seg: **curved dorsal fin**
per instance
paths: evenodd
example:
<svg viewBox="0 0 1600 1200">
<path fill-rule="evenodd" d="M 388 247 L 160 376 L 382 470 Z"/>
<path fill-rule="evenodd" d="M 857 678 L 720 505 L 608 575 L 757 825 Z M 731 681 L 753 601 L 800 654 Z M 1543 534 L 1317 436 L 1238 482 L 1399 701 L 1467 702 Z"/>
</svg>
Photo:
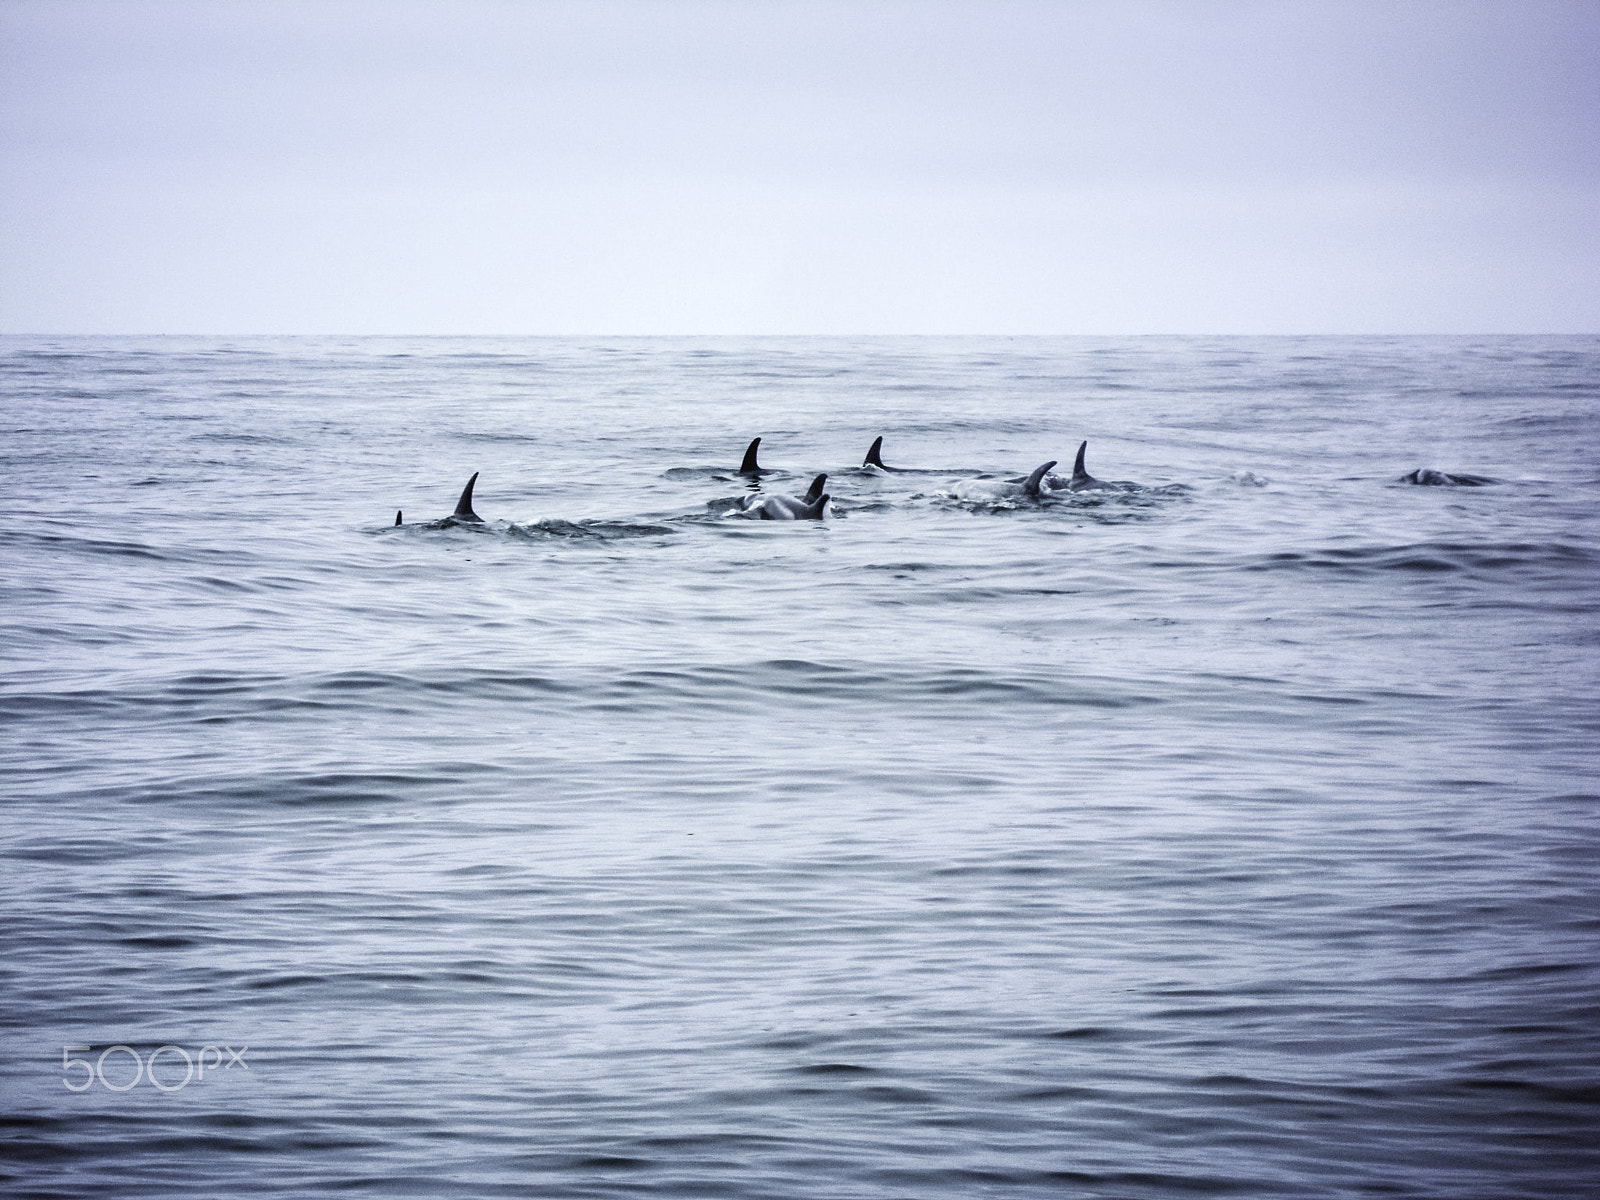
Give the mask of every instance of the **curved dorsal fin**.
<svg viewBox="0 0 1600 1200">
<path fill-rule="evenodd" d="M 827 477 L 827 473 L 821 473 L 815 477 L 804 497 L 804 502 L 808 505 L 814 503 L 821 494 Z"/>
<path fill-rule="evenodd" d="M 1041 482 L 1046 473 L 1056 465 L 1056 460 L 1050 460 L 1035 469 L 1029 476 L 1024 485 L 1024 493 L 1031 497 L 1038 497 L 1040 493 Z"/>
<path fill-rule="evenodd" d="M 814 500 L 809 499 L 802 509 L 796 515 L 796 519 L 820 519 L 824 514 L 824 510 L 832 497 L 824 492 Z"/>
<path fill-rule="evenodd" d="M 475 472 L 464 488 L 452 517 L 458 520 L 477 522 L 483 520 L 473 511 L 472 502 L 473 489 L 479 473 Z"/>
<path fill-rule="evenodd" d="M 1085 457 L 1087 441 L 1081 443 L 1076 456 L 1071 483 L 1073 487 L 1095 482 L 1092 476 L 1088 474 L 1085 468 Z"/>
<path fill-rule="evenodd" d="M 757 459 L 757 453 L 761 438 L 756 436 L 750 443 L 745 453 L 738 474 L 751 474 L 761 472 Z"/>
<path fill-rule="evenodd" d="M 883 439 L 881 435 L 874 440 L 868 451 L 862 466 L 875 466 L 881 469 L 887 470 L 881 458 L 881 446 Z"/>
<path fill-rule="evenodd" d="M 394 526 L 400 526 L 402 523 L 402 511 L 397 510 Z"/>
</svg>

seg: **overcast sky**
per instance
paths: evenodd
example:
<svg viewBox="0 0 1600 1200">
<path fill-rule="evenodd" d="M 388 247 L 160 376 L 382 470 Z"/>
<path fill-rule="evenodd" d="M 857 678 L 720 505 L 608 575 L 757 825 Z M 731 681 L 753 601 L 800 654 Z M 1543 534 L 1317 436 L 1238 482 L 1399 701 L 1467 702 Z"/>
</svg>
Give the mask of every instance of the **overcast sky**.
<svg viewBox="0 0 1600 1200">
<path fill-rule="evenodd" d="M 1600 332 L 1600 0 L 1105 0 L 907 0 L 446 0 L 0 0 L 0 331 L 63 333 L 997 333 Z"/>
</svg>

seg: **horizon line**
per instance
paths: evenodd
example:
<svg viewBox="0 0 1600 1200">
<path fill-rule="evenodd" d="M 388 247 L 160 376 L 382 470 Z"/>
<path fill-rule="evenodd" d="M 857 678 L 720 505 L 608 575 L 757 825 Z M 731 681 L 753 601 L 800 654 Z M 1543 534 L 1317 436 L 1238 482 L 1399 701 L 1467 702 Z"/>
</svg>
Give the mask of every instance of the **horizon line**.
<svg viewBox="0 0 1600 1200">
<path fill-rule="evenodd" d="M 205 331 L 0 331 L 0 337 L 85 338 L 159 338 L 166 337 L 237 338 L 585 338 L 598 339 L 755 338 L 789 339 L 802 338 L 1141 338 L 1192 337 L 1242 338 L 1374 337 L 1600 337 L 1600 329 L 1591 330 L 1351 331 L 1318 332 L 1204 331 L 1075 332 L 727 332 L 475 332 Z"/>
</svg>

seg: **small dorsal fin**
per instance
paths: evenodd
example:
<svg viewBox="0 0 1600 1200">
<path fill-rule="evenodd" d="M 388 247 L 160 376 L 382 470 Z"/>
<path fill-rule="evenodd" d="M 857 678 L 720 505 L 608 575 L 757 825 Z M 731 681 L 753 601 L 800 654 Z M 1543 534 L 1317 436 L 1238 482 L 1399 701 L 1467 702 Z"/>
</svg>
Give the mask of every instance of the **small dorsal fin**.
<svg viewBox="0 0 1600 1200">
<path fill-rule="evenodd" d="M 1096 481 L 1088 474 L 1085 468 L 1085 456 L 1087 443 L 1086 440 L 1080 444 L 1076 457 L 1070 486 L 1076 487 Z"/>
<path fill-rule="evenodd" d="M 803 509 L 797 514 L 797 519 L 820 519 L 823 515 L 825 509 L 831 498 L 829 494 L 823 493 L 814 500 L 808 500 Z"/>
<path fill-rule="evenodd" d="M 402 512 L 398 509 L 396 515 L 394 525 L 398 526 L 402 525 Z"/>
<path fill-rule="evenodd" d="M 1046 473 L 1056 465 L 1056 460 L 1050 460 L 1035 469 L 1029 476 L 1024 485 L 1024 493 L 1030 497 L 1038 497 L 1040 493 L 1041 482 Z"/>
<path fill-rule="evenodd" d="M 472 505 L 472 498 L 474 486 L 479 473 L 475 472 L 464 488 L 453 515 L 455 519 L 465 521 L 478 522 L 482 520 L 474 511 Z"/>
<path fill-rule="evenodd" d="M 881 469 L 887 470 L 881 458 L 881 446 L 883 439 L 880 434 L 873 442 L 863 462 L 863 466 L 875 466 Z"/>
<path fill-rule="evenodd" d="M 804 503 L 811 505 L 820 496 L 827 477 L 827 473 L 821 473 L 815 477 L 804 497 Z"/>
<path fill-rule="evenodd" d="M 757 459 L 757 453 L 761 438 L 756 436 L 750 443 L 745 453 L 738 474 L 755 474 L 761 471 Z"/>
</svg>

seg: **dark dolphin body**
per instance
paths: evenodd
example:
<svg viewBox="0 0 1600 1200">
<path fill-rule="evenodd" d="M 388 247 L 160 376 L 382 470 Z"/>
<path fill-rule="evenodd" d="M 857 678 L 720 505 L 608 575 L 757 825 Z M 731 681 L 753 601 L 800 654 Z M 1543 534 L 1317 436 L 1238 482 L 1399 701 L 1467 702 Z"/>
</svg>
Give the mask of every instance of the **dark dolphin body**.
<svg viewBox="0 0 1600 1200">
<path fill-rule="evenodd" d="M 863 467 L 870 466 L 875 467 L 884 472 L 900 472 L 904 469 L 888 466 L 883 462 L 881 457 L 882 435 L 874 440 L 867 453 L 863 462 Z"/>
<path fill-rule="evenodd" d="M 484 520 L 476 514 L 472 506 L 472 496 L 478 474 L 476 471 L 467 483 L 460 496 L 454 512 L 449 516 L 436 521 L 424 523 L 424 528 L 448 528 L 458 526 L 484 526 Z M 395 525 L 402 525 L 402 512 L 397 511 Z"/>
<path fill-rule="evenodd" d="M 1148 488 L 1135 482 L 1125 481 L 1104 481 L 1091 476 L 1085 468 L 1087 441 L 1083 441 L 1078 449 L 1071 478 L 1064 482 L 1058 477 L 1053 477 L 1050 482 L 1051 490 L 1074 492 L 1108 492 L 1131 493 L 1167 492 L 1186 490 L 1180 484 L 1165 488 Z"/>
<path fill-rule="evenodd" d="M 1107 489 L 1114 487 L 1091 476 L 1085 469 L 1085 460 L 1087 441 L 1081 443 L 1076 455 L 1072 476 L 1066 490 L 1075 491 Z"/>
<path fill-rule="evenodd" d="M 870 446 L 863 461 L 861 469 L 874 468 L 881 473 L 931 475 L 953 475 L 961 473 L 963 469 L 959 468 L 907 467 L 892 466 L 885 463 L 882 457 L 883 436 L 878 436 Z"/>
<path fill-rule="evenodd" d="M 761 437 L 756 437 L 749 443 L 737 473 L 742 476 L 753 477 L 758 477 L 763 474 L 770 473 L 769 469 L 760 467 L 757 458 L 758 448 L 761 441 Z"/>
<path fill-rule="evenodd" d="M 1400 482 L 1426 486 L 1480 486 L 1493 484 L 1499 481 L 1487 477 L 1463 474 L 1451 474 L 1428 468 L 1419 468 L 1400 477 Z"/>
<path fill-rule="evenodd" d="M 1026 496 L 1036 499 L 1040 497 L 1043 479 L 1056 464 L 1056 460 L 1050 460 L 1035 469 L 1026 480 L 1023 485 L 1023 491 Z"/>
</svg>

